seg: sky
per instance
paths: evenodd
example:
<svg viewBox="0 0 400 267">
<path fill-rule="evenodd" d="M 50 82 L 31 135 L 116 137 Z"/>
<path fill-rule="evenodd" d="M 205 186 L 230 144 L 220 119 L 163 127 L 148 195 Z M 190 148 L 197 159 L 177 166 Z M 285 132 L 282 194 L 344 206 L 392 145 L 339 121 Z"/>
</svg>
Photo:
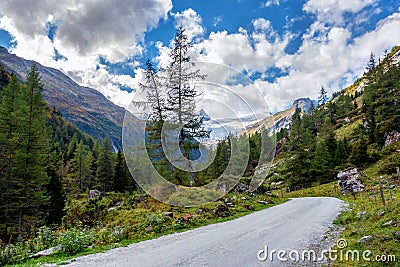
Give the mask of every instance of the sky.
<svg viewBox="0 0 400 267">
<path fill-rule="evenodd" d="M 2 0 L 0 4 L 0 44 L 16 55 L 62 70 L 79 84 L 97 89 L 116 104 L 127 107 L 143 77 L 144 62 L 149 58 L 160 67 L 168 63 L 168 50 L 177 27 L 182 25 L 193 42 L 191 60 L 223 64 L 231 67 L 250 77 L 259 90 L 273 113 L 286 108 L 296 99 L 303 97 L 317 98 L 319 90 L 323 86 L 331 93 L 344 88 L 361 76 L 372 52 L 378 57 L 382 57 L 387 49 L 400 44 L 400 0 L 304 0 L 298 1 L 284 0 L 133 0 Z M 219 77 L 219 72 L 211 74 Z"/>
</svg>

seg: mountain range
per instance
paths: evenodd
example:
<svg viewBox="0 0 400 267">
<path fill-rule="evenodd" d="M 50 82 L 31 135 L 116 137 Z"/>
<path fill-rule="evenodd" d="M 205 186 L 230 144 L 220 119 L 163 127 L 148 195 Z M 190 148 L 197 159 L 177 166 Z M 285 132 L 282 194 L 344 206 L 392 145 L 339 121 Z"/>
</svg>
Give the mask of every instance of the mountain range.
<svg viewBox="0 0 400 267">
<path fill-rule="evenodd" d="M 43 66 L 37 62 L 24 59 L 8 52 L 6 48 L 0 46 L 0 63 L 8 72 L 13 73 L 22 81 L 24 81 L 32 65 L 35 64 L 41 76 L 44 87 L 43 93 L 44 99 L 51 106 L 59 110 L 65 119 L 73 123 L 80 129 L 96 138 L 109 138 L 115 149 L 122 148 L 122 127 L 125 109 L 113 103 L 97 90 L 79 85 L 66 75 L 57 69 Z"/>
<path fill-rule="evenodd" d="M 44 66 L 37 62 L 24 59 L 8 52 L 6 48 L 0 46 L 0 63 L 8 72 L 13 73 L 23 82 L 34 63 L 41 75 L 44 86 L 44 99 L 50 105 L 60 111 L 63 117 L 68 121 L 72 122 L 81 130 L 99 139 L 109 138 L 116 150 L 122 148 L 122 126 L 125 113 L 125 109 L 113 103 L 97 90 L 79 85 L 61 71 L 56 69 Z M 246 128 L 245 132 L 250 135 L 257 131 L 264 128 L 269 131 L 275 130 L 277 132 L 282 128 L 288 128 L 291 122 L 291 118 L 297 107 L 306 112 L 312 105 L 316 106 L 316 102 L 308 98 L 302 98 L 295 101 L 291 107 L 259 121 L 255 120 L 254 116 L 234 120 L 230 119 L 224 119 L 216 121 L 208 117 L 204 110 L 199 112 L 204 118 L 205 127 L 211 131 L 211 139 L 216 140 L 225 138 L 228 134 L 240 132 L 239 128 Z"/>
</svg>

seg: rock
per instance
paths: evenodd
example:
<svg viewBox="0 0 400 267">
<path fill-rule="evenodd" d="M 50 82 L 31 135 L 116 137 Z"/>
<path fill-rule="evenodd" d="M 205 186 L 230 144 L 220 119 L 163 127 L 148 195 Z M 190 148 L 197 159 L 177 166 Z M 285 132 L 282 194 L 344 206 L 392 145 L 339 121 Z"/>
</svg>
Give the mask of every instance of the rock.
<svg viewBox="0 0 400 267">
<path fill-rule="evenodd" d="M 164 212 L 163 215 L 164 217 L 168 217 L 173 218 L 173 212 Z"/>
<path fill-rule="evenodd" d="M 362 176 L 361 172 L 359 172 L 357 168 L 353 167 L 349 167 L 342 171 L 337 174 L 337 178 L 339 179 L 338 184 L 343 194 L 347 193 L 351 193 L 360 192 L 364 190 L 365 186 L 361 181 L 360 178 Z"/>
<path fill-rule="evenodd" d="M 232 199 L 235 200 L 236 200 L 236 196 L 233 196 Z"/>
<path fill-rule="evenodd" d="M 59 246 L 55 246 L 57 247 L 54 247 L 38 252 L 33 255 L 33 258 L 37 258 L 51 256 L 49 255 L 53 254 L 58 251 L 60 247 Z"/>
<path fill-rule="evenodd" d="M 270 204 L 266 201 L 258 200 L 257 202 L 261 204 L 266 204 L 264 205 Z"/>
<path fill-rule="evenodd" d="M 266 191 L 265 193 L 267 196 L 274 197 L 274 196 L 271 191 Z"/>
<path fill-rule="evenodd" d="M 235 205 L 233 203 L 229 202 L 228 202 L 225 204 L 229 207 L 235 207 Z"/>
<path fill-rule="evenodd" d="M 394 220 L 389 220 L 391 221 L 388 221 L 383 224 L 382 223 L 382 227 L 386 227 L 392 225 L 393 221 Z"/>
<path fill-rule="evenodd" d="M 373 239 L 374 241 L 375 237 L 371 235 L 367 235 L 369 236 L 363 236 L 358 242 L 359 244 L 363 244 L 370 243 Z"/>
<path fill-rule="evenodd" d="M 396 187 L 396 185 L 390 185 L 389 188 L 391 189 L 395 189 Z"/>
<path fill-rule="evenodd" d="M 249 187 L 247 184 L 240 182 L 242 183 L 238 183 L 237 186 L 236 184 L 233 190 L 234 193 L 243 193 L 248 191 Z"/>
<path fill-rule="evenodd" d="M 239 198 L 242 200 L 247 200 L 247 198 L 243 196 Z"/>
<path fill-rule="evenodd" d="M 363 212 L 358 212 L 356 215 L 356 216 L 358 219 L 364 216 L 365 215 L 370 214 L 366 211 L 361 211 Z"/>
<path fill-rule="evenodd" d="M 203 210 L 202 209 L 198 209 L 197 212 L 197 214 L 201 215 L 203 212 Z"/>
<path fill-rule="evenodd" d="M 396 231 L 394 234 L 395 238 L 398 238 L 396 239 L 400 240 L 400 231 Z"/>
<path fill-rule="evenodd" d="M 253 210 L 254 209 L 252 205 L 244 205 L 244 207 L 248 210 Z"/>
<path fill-rule="evenodd" d="M 400 132 L 398 132 L 395 130 L 393 130 L 393 131 L 385 133 L 384 139 L 385 137 L 385 142 L 384 146 L 388 146 L 392 144 L 400 141 Z"/>
<path fill-rule="evenodd" d="M 89 190 L 88 199 L 92 199 L 100 196 L 101 194 L 101 192 L 99 190 L 95 189 L 93 190 Z"/>
<path fill-rule="evenodd" d="M 385 211 L 381 211 L 383 212 L 378 213 L 378 217 L 381 217 L 385 215 Z"/>
<path fill-rule="evenodd" d="M 231 199 L 229 198 L 225 198 L 224 201 L 224 203 L 231 203 Z"/>
<path fill-rule="evenodd" d="M 213 209 L 213 213 L 218 217 L 226 217 L 230 215 L 230 213 L 229 209 L 226 205 L 222 204 L 218 204 L 216 208 Z"/>
<path fill-rule="evenodd" d="M 149 232 L 153 230 L 153 226 L 151 225 L 150 225 L 146 227 L 145 230 L 147 232 Z"/>
</svg>

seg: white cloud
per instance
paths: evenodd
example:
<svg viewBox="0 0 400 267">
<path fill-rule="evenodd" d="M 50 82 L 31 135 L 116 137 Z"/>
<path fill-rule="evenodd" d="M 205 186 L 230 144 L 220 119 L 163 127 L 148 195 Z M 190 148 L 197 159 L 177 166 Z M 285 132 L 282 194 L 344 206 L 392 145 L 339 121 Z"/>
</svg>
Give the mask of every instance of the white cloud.
<svg viewBox="0 0 400 267">
<path fill-rule="evenodd" d="M 217 27 L 219 23 L 221 23 L 223 20 L 222 16 L 218 16 L 214 18 L 214 21 L 213 26 L 216 27 Z"/>
<path fill-rule="evenodd" d="M 205 31 L 204 27 L 202 25 L 202 17 L 196 12 L 193 9 L 189 8 L 180 13 L 181 12 L 178 12 L 174 14 L 173 15 L 175 19 L 175 23 L 176 27 L 183 26 L 183 28 L 185 28 L 187 36 L 192 39 L 203 35 Z"/>
<path fill-rule="evenodd" d="M 124 80 L 127 86 L 136 84 L 125 77 L 119 79 L 118 75 L 109 74 L 99 63 L 99 55 L 111 62 L 123 62 L 129 58 L 142 53 L 143 49 L 139 43 L 143 40 L 143 36 L 146 31 L 156 27 L 161 19 L 165 19 L 172 8 L 172 0 L 123 0 L 119 1 L 107 0 L 90 1 L 82 0 L 67 0 L 63 1 L 41 0 L 34 1 L 26 0 L 3 0 L 0 9 L 0 28 L 7 30 L 13 37 L 16 44 L 11 51 L 21 57 L 38 61 L 42 64 L 61 69 L 83 85 L 96 88 L 117 104 L 122 105 L 126 100 L 126 92 L 121 92 L 118 88 L 119 80 Z M 53 42 L 48 37 L 48 22 L 58 27 Z M 54 49 L 55 49 L 68 60 L 54 61 Z M 96 70 L 99 65 L 101 70 Z"/>
<path fill-rule="evenodd" d="M 262 6 L 260 7 L 269 7 L 274 5 L 278 5 L 279 7 L 280 3 L 280 0 L 268 0 L 260 5 Z"/>
<path fill-rule="evenodd" d="M 347 0 L 310 0 L 303 5 L 303 10 L 310 13 L 317 14 L 318 20 L 330 23 L 336 23 L 340 24 L 343 23 L 343 13 L 346 12 L 356 13 L 360 11 L 364 8 L 373 4 L 377 1 L 375 0 L 355 0 L 351 1 Z"/>
</svg>

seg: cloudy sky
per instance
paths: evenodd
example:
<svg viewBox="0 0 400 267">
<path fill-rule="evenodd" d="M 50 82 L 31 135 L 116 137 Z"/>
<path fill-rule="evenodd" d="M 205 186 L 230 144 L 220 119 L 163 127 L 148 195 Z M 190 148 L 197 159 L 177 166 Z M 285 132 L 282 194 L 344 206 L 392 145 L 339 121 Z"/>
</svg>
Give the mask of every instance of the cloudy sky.
<svg viewBox="0 0 400 267">
<path fill-rule="evenodd" d="M 371 51 L 381 57 L 385 50 L 400 44 L 400 0 L 303 0 L 299 1 L 289 0 L 90 0 L 2 0 L 0 4 L 0 44 L 19 56 L 37 61 L 44 65 L 59 68 L 80 84 L 92 87 L 100 91 L 116 104 L 123 106 L 128 105 L 141 78 L 144 62 L 149 58 L 159 65 L 166 62 L 170 42 L 177 26 L 183 25 L 193 41 L 192 59 L 224 64 L 239 70 L 252 78 L 274 112 L 285 108 L 298 98 L 303 97 L 317 98 L 320 87 L 324 86 L 331 93 L 347 86 L 363 73 Z"/>
</svg>

